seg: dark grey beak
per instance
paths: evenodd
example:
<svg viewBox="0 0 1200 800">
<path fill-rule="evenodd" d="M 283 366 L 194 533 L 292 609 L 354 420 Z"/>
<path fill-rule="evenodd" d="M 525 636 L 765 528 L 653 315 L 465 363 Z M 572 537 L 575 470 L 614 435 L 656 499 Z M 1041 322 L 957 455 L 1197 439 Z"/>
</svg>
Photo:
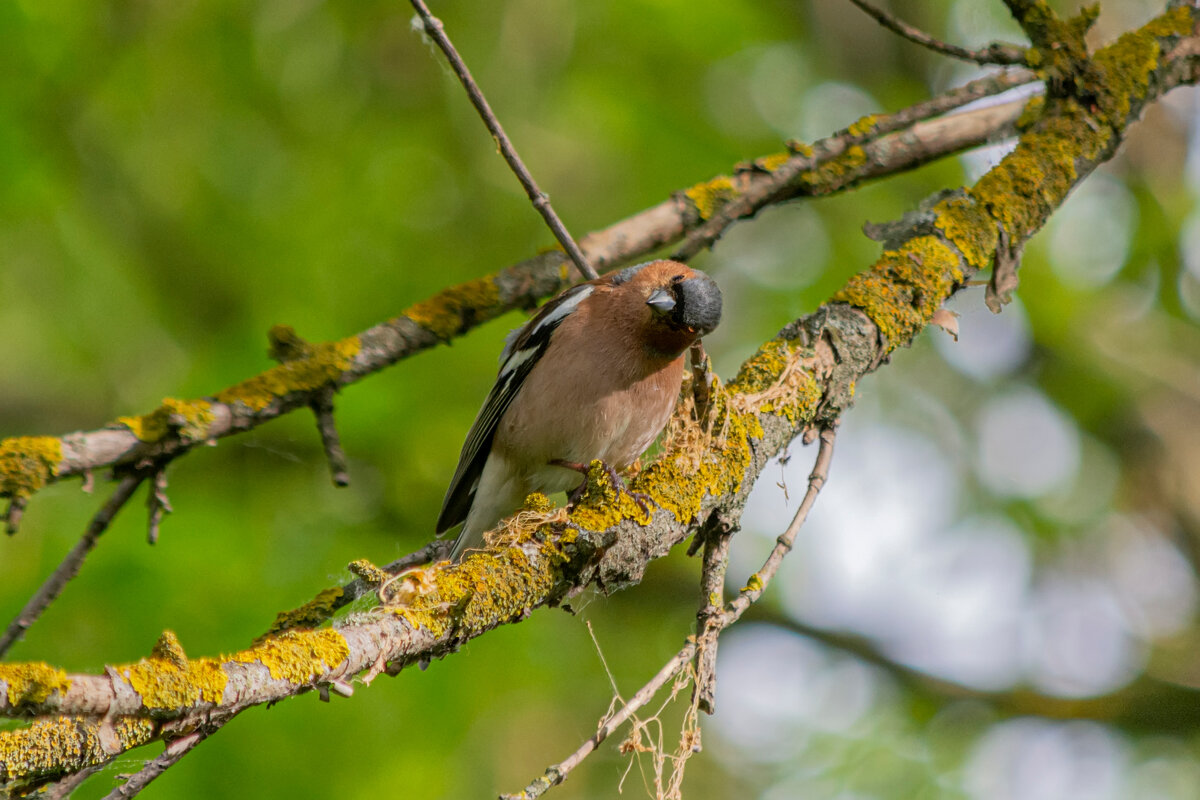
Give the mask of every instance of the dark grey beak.
<svg viewBox="0 0 1200 800">
<path fill-rule="evenodd" d="M 676 301 L 669 291 L 660 288 L 655 290 L 646 301 L 648 305 L 663 313 L 671 311 L 676 306 Z"/>
</svg>

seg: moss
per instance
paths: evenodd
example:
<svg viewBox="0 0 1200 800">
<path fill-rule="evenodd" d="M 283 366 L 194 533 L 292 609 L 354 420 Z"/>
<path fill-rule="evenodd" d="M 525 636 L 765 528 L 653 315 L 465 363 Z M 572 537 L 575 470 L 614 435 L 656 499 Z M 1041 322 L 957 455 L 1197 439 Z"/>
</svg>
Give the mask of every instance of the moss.
<svg viewBox="0 0 1200 800">
<path fill-rule="evenodd" d="M 182 441 L 203 441 L 210 438 L 209 431 L 214 419 L 211 402 L 205 399 L 183 400 L 168 397 L 163 400 L 161 405 L 153 411 L 144 415 L 131 417 L 127 416 L 118 418 L 117 423 L 129 428 L 139 440 L 146 442 L 159 441 L 175 430 Z"/>
<path fill-rule="evenodd" d="M 351 365 L 361 348 L 361 343 L 357 335 L 340 340 L 311 345 L 309 352 L 305 356 L 284 363 L 220 392 L 215 399 L 226 404 L 241 404 L 253 411 L 263 410 L 275 400 L 294 392 L 307 392 L 326 385 L 334 384 Z"/>
<path fill-rule="evenodd" d="M 47 484 L 52 477 L 56 477 L 63 457 L 61 440 L 56 437 L 42 436 L 10 437 L 0 441 L 0 496 L 27 498 Z"/>
<path fill-rule="evenodd" d="M 293 610 L 278 612 L 275 620 L 264 637 L 295 628 L 314 628 L 330 619 L 335 611 L 340 607 L 344 592 L 341 587 L 331 587 L 322 591 L 312 600 Z M 356 566 L 368 565 L 374 570 L 370 582 L 378 584 L 387 579 L 387 572 L 365 560 L 354 561 L 350 566 L 352 572 L 367 581 L 367 575 L 355 569 Z"/>
<path fill-rule="evenodd" d="M 403 312 L 403 316 L 435 335 L 439 340 L 446 341 L 472 327 L 478 320 L 490 318 L 500 301 L 500 293 L 494 276 L 485 276 L 480 278 L 451 287 L 426 300 L 411 306 Z"/>
<path fill-rule="evenodd" d="M 173 710 L 187 708 L 202 701 L 214 704 L 221 704 L 228 679 L 220 660 L 208 658 L 188 660 L 180 647 L 177 651 L 163 650 L 156 645 L 155 654 L 134 664 L 112 668 L 124 677 L 141 698 L 143 705 L 149 710 Z"/>
<path fill-rule="evenodd" d="M 39 704 L 45 702 L 55 691 L 65 695 L 71 685 L 71 679 L 61 670 L 41 662 L 0 664 L 0 682 L 7 686 L 6 694 L 9 706 L 14 707 L 25 704 Z"/>
<path fill-rule="evenodd" d="M 295 630 L 282 632 L 232 657 L 232 661 L 242 663 L 261 663 L 267 668 L 274 679 L 287 681 L 294 685 L 304 685 L 310 683 L 345 660 L 350 654 L 349 646 L 342 634 L 335 630 L 326 628 L 318 630 Z"/>
<path fill-rule="evenodd" d="M 847 132 L 853 136 L 858 137 L 864 137 L 873 132 L 878 123 L 878 117 L 875 115 L 867 115 L 854 122 L 847 128 Z"/>
<path fill-rule="evenodd" d="M 719 176 L 711 180 L 700 183 L 684 191 L 685 196 L 692 202 L 702 220 L 706 220 L 712 217 L 720 208 L 731 200 L 737 197 L 738 193 L 731 179 L 725 176 Z"/>
</svg>

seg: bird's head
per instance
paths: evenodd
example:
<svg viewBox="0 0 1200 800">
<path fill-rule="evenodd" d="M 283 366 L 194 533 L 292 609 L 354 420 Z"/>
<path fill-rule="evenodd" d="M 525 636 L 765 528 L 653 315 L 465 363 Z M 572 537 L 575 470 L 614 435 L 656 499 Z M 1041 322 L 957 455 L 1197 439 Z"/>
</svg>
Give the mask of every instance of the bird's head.
<svg viewBox="0 0 1200 800">
<path fill-rule="evenodd" d="M 613 285 L 643 297 L 648 313 L 647 321 L 649 335 L 656 348 L 667 353 L 676 354 L 681 352 L 697 339 L 713 331 L 720 322 L 722 310 L 722 295 L 716 283 L 706 274 L 675 261 L 660 260 L 625 269 L 613 276 Z"/>
</svg>

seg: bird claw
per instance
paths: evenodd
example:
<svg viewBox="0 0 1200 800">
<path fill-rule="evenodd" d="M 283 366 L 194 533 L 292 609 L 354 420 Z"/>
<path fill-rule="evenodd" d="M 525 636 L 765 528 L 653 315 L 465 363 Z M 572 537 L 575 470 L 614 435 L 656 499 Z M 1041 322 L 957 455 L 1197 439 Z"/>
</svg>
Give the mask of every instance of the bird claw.
<svg viewBox="0 0 1200 800">
<path fill-rule="evenodd" d="M 600 466 L 605 472 L 618 496 L 624 492 L 638 506 L 642 513 L 649 516 L 651 512 L 647 504 L 653 501 L 651 497 L 644 493 L 630 490 L 626 482 L 615 469 L 604 461 L 600 461 Z M 567 461 L 562 459 L 555 459 L 550 462 L 554 466 L 559 466 L 577 471 L 584 475 L 584 479 L 568 496 L 568 507 L 572 508 L 581 500 L 587 489 L 587 476 L 590 471 L 590 465 Z"/>
</svg>

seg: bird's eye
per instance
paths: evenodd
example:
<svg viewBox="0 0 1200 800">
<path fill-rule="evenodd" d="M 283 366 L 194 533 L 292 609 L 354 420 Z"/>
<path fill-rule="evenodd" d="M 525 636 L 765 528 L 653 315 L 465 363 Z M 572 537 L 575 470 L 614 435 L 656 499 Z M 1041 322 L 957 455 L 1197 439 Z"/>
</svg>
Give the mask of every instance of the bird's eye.
<svg viewBox="0 0 1200 800">
<path fill-rule="evenodd" d="M 671 278 L 671 283 L 672 285 L 680 283 L 684 280 L 684 275 L 678 274 Z"/>
</svg>

